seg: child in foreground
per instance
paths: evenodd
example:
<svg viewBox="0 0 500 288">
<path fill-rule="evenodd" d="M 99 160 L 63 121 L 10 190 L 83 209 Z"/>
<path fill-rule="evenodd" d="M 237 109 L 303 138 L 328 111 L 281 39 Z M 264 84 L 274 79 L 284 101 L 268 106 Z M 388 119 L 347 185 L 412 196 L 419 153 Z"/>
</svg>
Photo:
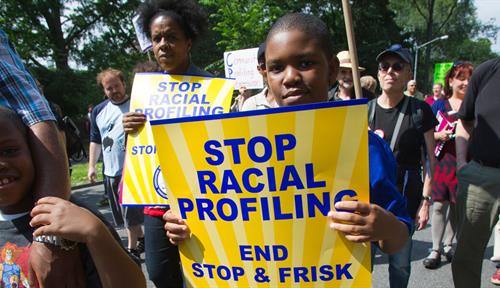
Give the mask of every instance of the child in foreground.
<svg viewBox="0 0 500 288">
<path fill-rule="evenodd" d="M 45 197 L 34 203 L 32 192 L 35 174 L 35 170 L 27 140 L 27 130 L 15 112 L 0 106 L 0 166 L 0 276 L 0 287 L 29 287 L 35 283 L 28 283 L 27 262 L 31 243 L 36 236 L 45 235 L 59 236 L 65 238 L 64 243 L 54 243 L 53 249 L 77 249 L 77 242 L 85 244 L 78 245 L 82 261 L 74 265 L 82 265 L 87 279 L 74 279 L 74 283 L 61 283 L 66 287 L 145 287 L 145 279 L 140 268 L 127 254 L 102 221 L 88 210 L 56 197 Z M 40 241 L 51 241 L 45 238 Z"/>
<path fill-rule="evenodd" d="M 325 24 L 319 19 L 313 16 L 299 13 L 285 15 L 275 23 L 268 34 L 265 54 L 266 64 L 264 72 L 270 91 L 274 95 L 276 103 L 280 106 L 287 106 L 323 102 L 328 101 L 328 89 L 335 80 L 337 75 L 339 64 L 337 57 L 333 54 L 332 39 Z M 376 242 L 383 252 L 390 254 L 394 253 L 403 247 L 412 231 L 412 222 L 406 210 L 406 202 L 395 186 L 395 161 L 389 149 L 382 140 L 369 131 L 370 193 L 371 203 L 367 203 L 355 201 L 342 201 L 335 204 L 336 211 L 330 211 L 328 216 L 332 221 L 330 227 L 345 234 L 347 239 L 354 242 Z M 173 244 L 177 244 L 191 236 L 186 222 L 169 210 L 164 216 L 167 235 Z M 342 209 L 356 212 L 338 212 Z"/>
</svg>

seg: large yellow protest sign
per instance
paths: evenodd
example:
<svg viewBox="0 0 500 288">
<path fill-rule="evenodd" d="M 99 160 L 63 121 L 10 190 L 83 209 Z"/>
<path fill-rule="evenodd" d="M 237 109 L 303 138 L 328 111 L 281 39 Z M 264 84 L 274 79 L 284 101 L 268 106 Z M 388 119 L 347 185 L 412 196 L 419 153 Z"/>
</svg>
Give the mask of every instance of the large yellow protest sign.
<svg viewBox="0 0 500 288">
<path fill-rule="evenodd" d="M 152 129 L 162 167 L 169 167 L 164 175 L 172 210 L 186 221 L 192 232 L 191 238 L 180 245 L 181 257 L 187 287 L 371 287 L 370 258 L 370 244 L 355 244 L 347 240 L 344 235 L 329 228 L 330 221 L 326 216 L 335 201 L 350 200 L 369 202 L 367 109 L 365 100 L 343 101 L 221 115 L 152 122 Z"/>
<path fill-rule="evenodd" d="M 229 111 L 230 103 L 235 80 L 221 78 L 181 75 L 172 75 L 161 73 L 137 73 L 135 77 L 131 95 L 130 110 L 145 114 L 148 120 L 169 119 L 183 117 L 221 114 Z M 168 205 L 168 199 L 163 182 L 160 165 L 157 156 L 157 151 L 152 134 L 150 124 L 146 124 L 136 135 L 128 135 L 127 142 L 125 166 L 123 175 L 122 204 L 127 205 L 138 205 L 145 204 Z"/>
</svg>

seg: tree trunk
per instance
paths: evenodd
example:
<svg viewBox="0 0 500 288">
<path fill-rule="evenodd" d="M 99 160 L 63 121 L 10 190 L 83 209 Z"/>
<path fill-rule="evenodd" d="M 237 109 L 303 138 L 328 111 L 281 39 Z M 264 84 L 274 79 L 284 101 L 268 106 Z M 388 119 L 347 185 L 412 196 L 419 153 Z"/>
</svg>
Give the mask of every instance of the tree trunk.
<svg viewBox="0 0 500 288">
<path fill-rule="evenodd" d="M 64 71 L 70 71 L 69 62 L 69 48 L 67 45 L 66 41 L 62 27 L 61 18 L 61 14 L 62 4 L 58 0 L 54 1 L 55 0 L 46 2 L 41 11 L 44 18 L 49 28 L 49 33 L 51 40 L 53 44 L 53 59 L 55 63 L 57 69 Z"/>
<path fill-rule="evenodd" d="M 430 89 L 430 83 L 429 79 L 430 65 L 431 48 L 432 44 L 429 44 L 426 48 L 425 53 L 423 78 L 421 78 L 421 82 L 420 89 L 423 93 L 427 93 Z M 429 13 L 426 25 L 426 38 L 425 42 L 433 40 L 433 31 L 434 19 L 433 14 L 434 12 L 435 0 L 428 0 L 428 11 Z"/>
</svg>

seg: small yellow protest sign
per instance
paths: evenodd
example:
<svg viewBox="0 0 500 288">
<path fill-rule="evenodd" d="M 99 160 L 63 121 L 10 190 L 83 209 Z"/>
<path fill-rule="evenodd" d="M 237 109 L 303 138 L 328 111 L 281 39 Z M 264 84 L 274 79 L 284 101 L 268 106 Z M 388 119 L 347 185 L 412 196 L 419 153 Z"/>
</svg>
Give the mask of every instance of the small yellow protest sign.
<svg viewBox="0 0 500 288">
<path fill-rule="evenodd" d="M 192 232 L 191 238 L 179 245 L 186 287 L 371 287 L 370 244 L 352 244 L 344 235 L 329 228 L 330 220 L 326 217 L 336 201 L 347 200 L 369 201 L 368 139 L 366 99 L 353 101 L 321 103 L 316 104 L 211 116 L 152 121 L 152 129 L 161 165 L 168 168 L 164 176 L 172 210 L 186 221 Z"/>
<path fill-rule="evenodd" d="M 230 79 L 221 78 L 183 75 L 171 75 L 163 73 L 139 73 L 135 75 L 131 94 L 130 111 L 140 112 L 146 115 L 148 121 L 162 119 L 209 115 L 215 115 L 229 112 L 231 98 L 235 81 Z M 154 141 L 149 122 L 135 135 L 129 135 L 127 139 L 126 156 L 123 175 L 122 200 L 123 205 L 168 205 L 168 199 L 157 155 L 157 148 Z"/>
</svg>

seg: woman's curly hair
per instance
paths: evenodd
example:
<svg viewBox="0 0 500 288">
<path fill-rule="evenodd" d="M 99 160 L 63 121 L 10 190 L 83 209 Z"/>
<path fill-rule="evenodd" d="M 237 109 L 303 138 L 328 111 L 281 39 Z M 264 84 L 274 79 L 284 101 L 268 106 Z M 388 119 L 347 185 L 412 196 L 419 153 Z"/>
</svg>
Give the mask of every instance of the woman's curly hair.
<svg viewBox="0 0 500 288">
<path fill-rule="evenodd" d="M 139 21 L 140 27 L 148 37 L 151 37 L 151 24 L 154 19 L 159 16 L 164 15 L 171 17 L 180 25 L 187 37 L 191 39 L 194 43 L 198 38 L 198 37 L 204 33 L 208 25 L 207 16 L 201 6 L 194 0 L 147 0 L 138 7 Z"/>
</svg>

